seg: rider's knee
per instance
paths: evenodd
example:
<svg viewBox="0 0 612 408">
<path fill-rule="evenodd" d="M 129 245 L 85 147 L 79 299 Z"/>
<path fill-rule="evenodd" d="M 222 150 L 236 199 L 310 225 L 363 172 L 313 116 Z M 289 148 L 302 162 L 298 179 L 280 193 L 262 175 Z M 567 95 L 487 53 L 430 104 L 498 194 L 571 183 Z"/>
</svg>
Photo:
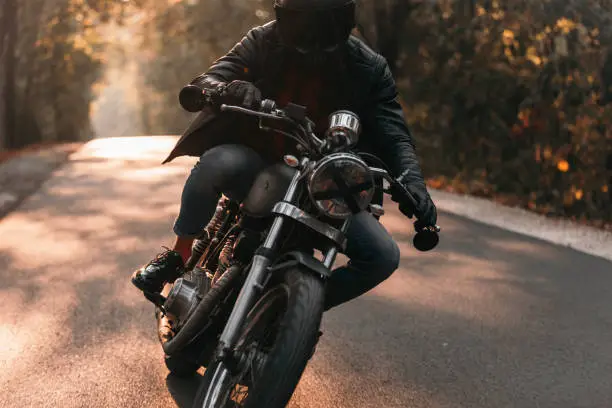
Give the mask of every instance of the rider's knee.
<svg viewBox="0 0 612 408">
<path fill-rule="evenodd" d="M 213 147 L 202 154 L 196 167 L 201 167 L 205 170 L 212 169 L 219 169 L 225 172 L 237 171 L 241 170 L 245 172 L 249 169 L 261 167 L 262 163 L 262 159 L 258 153 L 248 146 L 237 144 L 224 144 Z"/>
<path fill-rule="evenodd" d="M 383 247 L 384 249 L 380 252 L 380 256 L 378 260 L 379 268 L 381 276 L 384 276 L 384 279 L 388 278 L 394 272 L 398 269 L 400 261 L 400 252 L 399 248 L 397 244 L 394 240 L 388 240 Z"/>
<path fill-rule="evenodd" d="M 189 182 L 195 184 L 194 188 L 198 189 L 202 188 L 211 189 L 232 196 L 241 197 L 245 195 L 258 173 L 265 165 L 264 161 L 257 152 L 247 146 L 235 144 L 227 144 L 213 147 L 205 152 L 193 169 Z"/>
</svg>

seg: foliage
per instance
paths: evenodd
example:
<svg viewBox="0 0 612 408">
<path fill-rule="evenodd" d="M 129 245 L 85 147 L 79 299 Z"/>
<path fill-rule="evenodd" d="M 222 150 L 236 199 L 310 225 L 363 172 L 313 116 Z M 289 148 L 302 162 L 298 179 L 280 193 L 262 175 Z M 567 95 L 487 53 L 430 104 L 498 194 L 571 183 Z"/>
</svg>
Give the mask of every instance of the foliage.
<svg viewBox="0 0 612 408">
<path fill-rule="evenodd" d="M 569 17 L 533 1 L 514 1 L 511 7 L 496 1 L 474 1 L 473 16 L 457 12 L 457 1 L 442 1 L 417 8 L 410 14 L 410 36 L 403 30 L 404 52 L 399 58 L 397 74 L 407 103 L 407 114 L 417 134 L 419 151 L 425 172 L 436 186 L 447 184 L 464 184 L 466 192 L 488 196 L 511 195 L 518 198 L 518 203 L 543 213 L 606 222 L 612 221 L 612 134 L 610 129 L 612 107 L 601 100 L 602 80 L 600 75 L 603 56 L 598 29 L 582 25 L 579 16 Z"/>
<path fill-rule="evenodd" d="M 433 187 L 450 187 L 470 193 L 494 197 L 514 197 L 514 203 L 548 214 L 609 223 L 612 219 L 612 83 L 612 2 L 608 0 L 516 0 L 508 3 L 497 0 L 360 0 L 359 5 L 359 32 L 388 59 L 405 101 L 406 115 L 415 131 L 423 169 Z M 89 105 L 94 96 L 92 88 L 105 66 L 104 45 L 96 33 L 102 23 L 112 20 L 139 28 L 140 51 L 123 57 L 138 61 L 140 82 L 133 85 L 142 104 L 142 118 L 148 133 L 177 133 L 183 130 L 190 116 L 181 110 L 176 97 L 181 87 L 234 45 L 250 27 L 272 20 L 270 0 L 5 0 L 0 7 L 0 18 L 10 15 L 18 4 L 17 35 L 11 60 L 11 25 L 0 19 L 0 128 L 0 149 L 5 141 L 12 147 L 38 141 L 83 139 L 89 136 Z M 16 126 L 8 138 L 6 115 L 15 106 Z M 6 82 L 11 78 L 16 86 L 13 92 Z"/>
<path fill-rule="evenodd" d="M 66 141 L 81 140 L 90 136 L 89 123 L 89 104 L 93 98 L 92 85 L 99 79 L 103 65 L 102 43 L 96 33 L 96 26 L 120 11 L 121 2 L 98 0 L 18 0 L 17 19 L 13 22 L 17 27 L 14 56 L 5 55 L 2 60 L 6 73 L 12 67 L 15 74 L 0 80 L 0 91 L 7 82 L 15 83 L 15 90 L 9 94 L 2 92 L 2 106 L 13 106 L 5 114 L 14 115 L 14 126 L 0 130 L 0 142 L 4 137 L 6 148 L 16 148 L 40 141 Z M 0 37 L 6 34 L 0 31 Z"/>
<path fill-rule="evenodd" d="M 141 71 L 146 81 L 141 89 L 150 98 L 142 98 L 154 102 L 147 109 L 145 122 L 148 126 L 149 133 L 180 133 L 185 127 L 190 116 L 179 107 L 178 100 L 178 93 L 183 86 L 196 76 L 207 70 L 213 61 L 225 53 L 253 26 L 262 24 L 270 20 L 271 1 L 261 0 L 255 1 L 233 0 L 218 1 L 145 0 L 143 7 L 144 12 L 141 41 L 147 55 L 141 63 Z"/>
</svg>

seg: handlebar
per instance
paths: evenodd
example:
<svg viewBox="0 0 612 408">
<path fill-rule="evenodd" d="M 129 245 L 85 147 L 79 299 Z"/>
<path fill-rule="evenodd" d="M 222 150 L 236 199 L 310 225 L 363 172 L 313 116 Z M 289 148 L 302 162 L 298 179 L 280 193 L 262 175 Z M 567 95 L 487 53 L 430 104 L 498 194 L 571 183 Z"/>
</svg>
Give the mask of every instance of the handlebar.
<svg viewBox="0 0 612 408">
<path fill-rule="evenodd" d="M 259 110 L 249 109 L 241 106 L 229 105 L 224 103 L 218 104 L 219 99 L 222 95 L 222 91 L 219 89 L 202 89 L 202 95 L 206 102 L 218 105 L 220 110 L 224 112 L 232 111 L 252 116 L 269 119 L 289 119 L 289 117 L 282 109 L 276 109 L 276 102 L 269 99 L 263 100 Z"/>
<path fill-rule="evenodd" d="M 291 124 L 295 124 L 296 118 L 284 110 L 276 108 L 276 103 L 272 100 L 263 100 L 259 111 L 238 106 L 223 104 L 219 105 L 222 112 L 235 112 L 264 119 L 279 121 Z M 413 244 L 416 249 L 420 251 L 428 251 L 436 247 L 439 241 L 439 233 L 442 229 L 437 225 L 424 225 L 417 219 L 414 223 L 414 228 L 416 233 L 413 239 Z M 381 168 L 370 167 L 373 176 L 381 177 L 389 182 L 390 186 L 396 191 L 400 191 L 402 196 L 411 204 L 415 210 L 418 206 L 416 200 L 410 192 L 403 186 L 402 182 L 407 173 L 406 171 L 396 179 L 391 176 L 387 171 Z M 220 91 L 207 89 L 202 92 L 208 102 L 212 102 L 221 95 Z M 311 138 L 318 147 L 324 146 L 325 143 L 312 134 Z M 293 138 L 295 137 L 281 131 L 283 133 Z M 305 122 L 309 119 L 304 117 Z"/>
<path fill-rule="evenodd" d="M 242 113 L 246 115 L 258 117 L 266 119 L 281 120 L 287 119 L 281 110 L 275 109 L 272 111 L 275 113 L 270 113 L 259 111 L 257 111 L 242 107 L 233 105 L 221 104 L 220 109 L 221 111 L 226 112 L 230 111 Z M 262 104 L 266 102 L 265 100 Z"/>
<path fill-rule="evenodd" d="M 292 139 L 307 150 L 318 153 L 323 153 L 327 146 L 326 141 L 318 138 L 314 133 L 314 123 L 306 115 L 306 108 L 298 105 L 289 104 L 283 109 L 278 109 L 275 101 L 267 99 L 262 101 L 259 110 L 250 109 L 245 107 L 225 104 L 220 104 L 219 109 L 223 112 L 235 112 L 250 116 L 256 117 L 260 119 L 260 128 L 264 130 L 273 130 Z M 282 127 L 276 127 L 272 128 L 262 123 L 262 119 L 284 124 L 289 126 L 293 130 L 289 132 Z"/>
</svg>

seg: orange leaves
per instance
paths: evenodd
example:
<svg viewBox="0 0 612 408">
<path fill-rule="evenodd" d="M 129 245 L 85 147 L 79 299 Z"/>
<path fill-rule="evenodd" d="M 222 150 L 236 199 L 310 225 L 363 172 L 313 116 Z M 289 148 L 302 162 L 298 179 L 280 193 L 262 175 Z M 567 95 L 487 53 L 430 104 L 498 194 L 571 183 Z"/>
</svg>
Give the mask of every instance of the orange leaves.
<svg viewBox="0 0 612 408">
<path fill-rule="evenodd" d="M 574 196 L 576 200 L 580 200 L 582 199 L 584 194 L 582 190 L 580 189 L 579 189 L 574 192 Z"/>
<path fill-rule="evenodd" d="M 557 169 L 562 172 L 564 173 L 568 171 L 570 167 L 568 162 L 565 160 L 559 160 L 557 163 Z"/>
<path fill-rule="evenodd" d="M 508 46 L 512 45 L 515 39 L 515 37 L 514 32 L 510 31 L 512 30 L 504 29 L 502 35 L 502 40 L 505 45 Z"/>
<path fill-rule="evenodd" d="M 556 21 L 556 28 L 560 30 L 563 34 L 567 34 L 571 31 L 575 29 L 577 25 L 575 22 L 564 17 L 563 17 Z"/>
<path fill-rule="evenodd" d="M 546 146 L 543 151 L 543 158 L 549 161 L 552 156 L 552 149 L 550 146 Z"/>
<path fill-rule="evenodd" d="M 521 122 L 522 126 L 525 128 L 529 127 L 530 123 L 530 119 L 531 111 L 530 109 L 524 109 L 519 112 L 518 117 L 518 118 Z"/>
<path fill-rule="evenodd" d="M 405 95 L 411 95 L 409 111 L 427 174 L 446 176 L 446 182 L 436 181 L 435 186 L 454 184 L 450 181 L 460 178 L 472 193 L 486 191 L 482 186 L 475 186 L 473 182 L 485 180 L 492 195 L 511 194 L 523 205 L 539 212 L 595 219 L 612 219 L 612 184 L 608 181 L 610 174 L 606 167 L 606 158 L 612 155 L 612 104 L 600 105 L 602 49 L 595 42 L 599 30 L 584 31 L 580 16 L 544 15 L 534 8 L 521 7 L 497 0 L 486 9 L 477 4 L 472 26 L 459 30 L 455 20 L 444 21 L 435 13 L 415 12 L 411 28 L 428 36 L 413 35 L 407 41 L 404 58 L 419 64 L 404 64 L 397 73 Z M 417 104 L 424 104 L 429 109 L 416 109 Z M 486 177 L 479 172 L 487 168 Z"/>
<path fill-rule="evenodd" d="M 526 58 L 532 63 L 537 66 L 541 66 L 544 60 L 540 57 L 538 52 L 535 46 L 529 46 L 527 49 L 526 54 Z"/>
</svg>

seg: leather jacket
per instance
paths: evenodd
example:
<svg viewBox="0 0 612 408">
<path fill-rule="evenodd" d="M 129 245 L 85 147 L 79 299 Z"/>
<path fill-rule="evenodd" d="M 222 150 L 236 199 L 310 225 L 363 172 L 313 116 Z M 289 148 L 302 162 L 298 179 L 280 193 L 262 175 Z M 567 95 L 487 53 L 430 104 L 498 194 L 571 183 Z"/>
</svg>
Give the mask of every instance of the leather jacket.
<svg viewBox="0 0 612 408">
<path fill-rule="evenodd" d="M 395 82 L 385 59 L 368 47 L 358 38 L 351 36 L 338 63 L 330 68 L 326 87 L 335 109 L 347 109 L 356 113 L 362 121 L 362 133 L 356 149 L 374 154 L 384 161 L 395 177 L 409 169 L 405 182 L 425 189 L 411 133 L 405 121 Z M 191 83 L 203 87 L 239 80 L 251 81 L 260 89 L 264 98 L 274 99 L 279 92 L 280 81 L 285 65 L 285 54 L 276 35 L 275 21 L 254 28 L 224 56 L 217 60 L 207 72 L 195 78 Z M 219 144 L 234 143 L 245 144 L 259 151 L 264 151 L 269 144 L 257 134 L 256 123 L 228 113 L 219 114 L 211 107 L 207 106 L 195 118 L 164 162 L 168 162 L 181 155 L 199 156 L 208 149 Z"/>
</svg>

